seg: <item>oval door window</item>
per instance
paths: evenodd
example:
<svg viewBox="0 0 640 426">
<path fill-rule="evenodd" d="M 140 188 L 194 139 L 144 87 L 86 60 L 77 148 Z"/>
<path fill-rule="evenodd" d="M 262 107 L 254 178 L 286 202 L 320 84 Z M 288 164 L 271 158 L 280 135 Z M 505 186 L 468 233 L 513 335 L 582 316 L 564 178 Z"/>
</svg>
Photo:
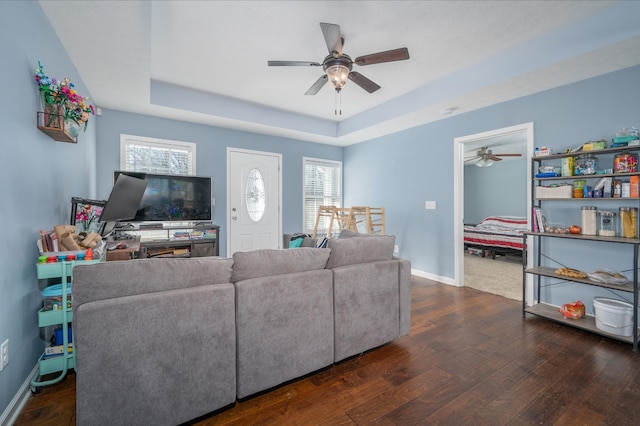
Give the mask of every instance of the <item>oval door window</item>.
<svg viewBox="0 0 640 426">
<path fill-rule="evenodd" d="M 266 208 L 265 185 L 263 177 L 258 169 L 252 169 L 247 178 L 245 192 L 245 203 L 247 211 L 250 217 L 254 222 L 258 222 L 263 216 Z"/>
</svg>

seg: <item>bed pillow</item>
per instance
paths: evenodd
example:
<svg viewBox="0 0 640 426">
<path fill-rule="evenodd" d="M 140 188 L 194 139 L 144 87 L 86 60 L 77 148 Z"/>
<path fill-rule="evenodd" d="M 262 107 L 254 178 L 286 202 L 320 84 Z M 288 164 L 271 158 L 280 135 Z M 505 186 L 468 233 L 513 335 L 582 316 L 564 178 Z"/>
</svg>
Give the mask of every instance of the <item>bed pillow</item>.
<svg viewBox="0 0 640 426">
<path fill-rule="evenodd" d="M 523 230 L 528 230 L 527 217 L 505 216 L 491 216 L 486 218 L 479 224 L 476 226 L 483 227 L 493 227 L 508 228 L 516 230 L 520 229 Z"/>
</svg>

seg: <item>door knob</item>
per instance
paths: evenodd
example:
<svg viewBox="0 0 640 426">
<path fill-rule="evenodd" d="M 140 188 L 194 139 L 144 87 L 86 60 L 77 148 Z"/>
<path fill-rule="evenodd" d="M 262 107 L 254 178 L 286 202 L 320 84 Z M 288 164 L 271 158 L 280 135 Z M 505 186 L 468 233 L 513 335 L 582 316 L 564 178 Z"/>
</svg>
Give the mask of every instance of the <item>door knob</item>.
<svg viewBox="0 0 640 426">
<path fill-rule="evenodd" d="M 236 216 L 232 216 L 232 220 L 237 220 L 237 217 Z"/>
</svg>

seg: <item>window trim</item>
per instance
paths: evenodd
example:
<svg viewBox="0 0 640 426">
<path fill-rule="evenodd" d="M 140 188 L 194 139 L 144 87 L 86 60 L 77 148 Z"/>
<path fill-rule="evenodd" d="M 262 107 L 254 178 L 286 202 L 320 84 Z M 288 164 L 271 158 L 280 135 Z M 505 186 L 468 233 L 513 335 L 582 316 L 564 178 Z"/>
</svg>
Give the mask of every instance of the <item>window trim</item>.
<svg viewBox="0 0 640 426">
<path fill-rule="evenodd" d="M 343 204 L 343 186 L 344 178 L 343 163 L 342 161 L 332 160 L 310 157 L 303 157 L 302 168 L 302 224 L 303 232 L 308 233 L 313 233 L 313 226 L 309 229 L 305 229 L 306 219 L 305 215 L 306 209 L 306 185 L 305 176 L 306 178 L 305 169 L 307 164 L 337 166 L 340 171 L 340 181 L 338 186 L 340 193 L 338 204 L 336 207 L 341 207 Z M 317 210 L 314 214 L 317 215 Z M 313 222 L 315 223 L 315 218 Z"/>
<path fill-rule="evenodd" d="M 128 144 L 135 143 L 151 147 L 169 149 L 177 149 L 190 151 L 192 160 L 190 175 L 197 176 L 196 165 L 196 143 L 155 138 L 132 135 L 124 134 L 120 134 L 120 170 L 125 171 L 136 171 L 134 170 L 126 170 L 126 153 Z"/>
</svg>

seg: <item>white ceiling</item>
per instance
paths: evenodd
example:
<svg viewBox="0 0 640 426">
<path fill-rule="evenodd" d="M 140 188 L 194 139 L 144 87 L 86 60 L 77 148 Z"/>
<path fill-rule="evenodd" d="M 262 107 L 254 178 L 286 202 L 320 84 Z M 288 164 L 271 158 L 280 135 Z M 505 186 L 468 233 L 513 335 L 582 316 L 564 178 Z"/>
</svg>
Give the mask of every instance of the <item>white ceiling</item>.
<svg viewBox="0 0 640 426">
<path fill-rule="evenodd" d="M 344 146 L 448 117 L 442 112 L 450 107 L 455 115 L 580 80 L 640 64 L 640 2 L 580 1 L 243 1 L 44 1 L 39 2 L 91 94 L 93 103 L 100 107 L 309 141 Z M 267 60 L 294 60 L 320 62 L 328 54 L 319 22 L 338 23 L 345 38 L 344 52 L 353 57 L 406 46 L 410 54 L 409 60 L 353 68 L 383 87 L 371 95 L 349 80 L 342 92 L 342 116 L 334 115 L 334 93 L 328 84 L 315 96 L 303 95 L 323 72 L 319 67 L 267 67 Z M 89 31 L 92 37 L 78 37 L 78 26 Z M 65 70 L 46 70 L 56 77 Z"/>
</svg>

